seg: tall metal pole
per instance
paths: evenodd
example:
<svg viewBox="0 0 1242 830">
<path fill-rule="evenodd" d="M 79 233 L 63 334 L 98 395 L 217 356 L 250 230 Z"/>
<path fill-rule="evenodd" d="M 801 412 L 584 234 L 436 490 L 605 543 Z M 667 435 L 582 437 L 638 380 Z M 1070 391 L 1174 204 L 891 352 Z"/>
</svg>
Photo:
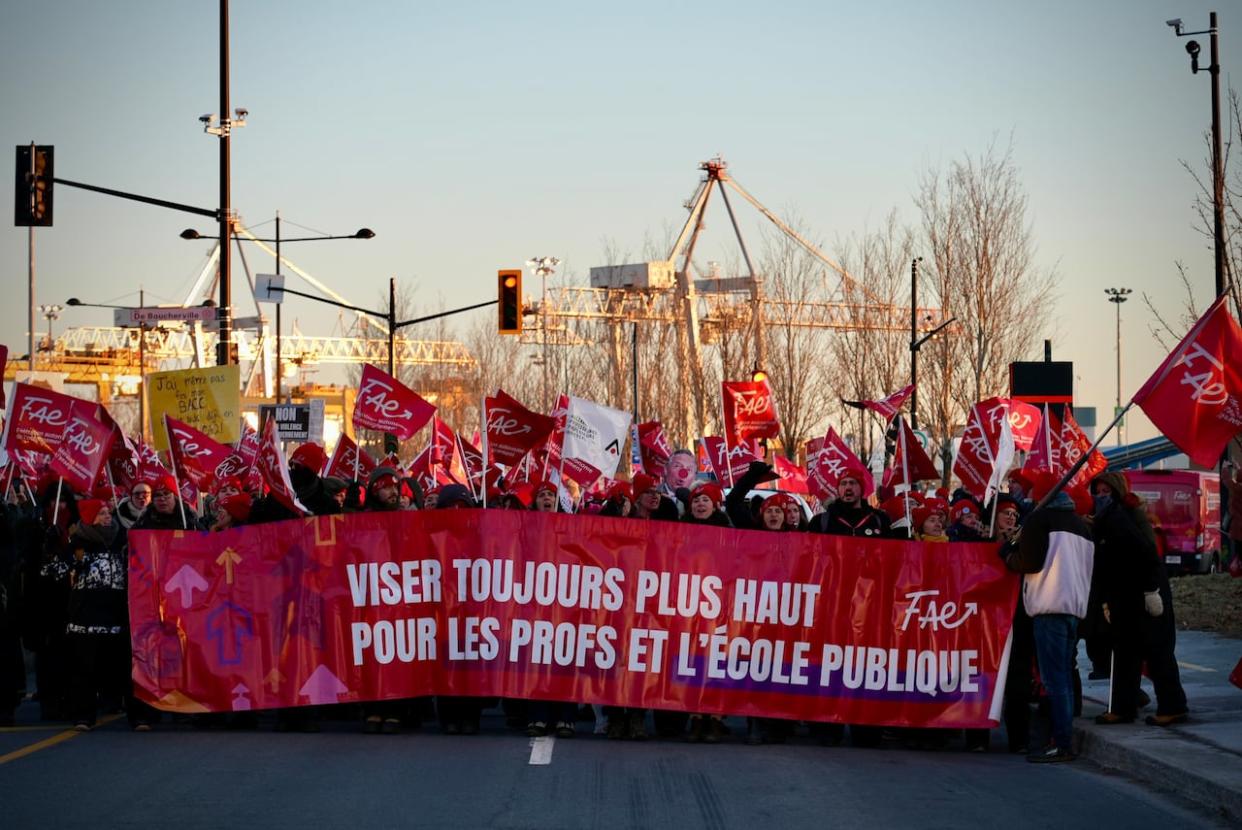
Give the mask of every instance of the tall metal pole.
<svg viewBox="0 0 1242 830">
<path fill-rule="evenodd" d="M 1225 293 L 1225 257 L 1226 253 L 1224 233 L 1224 183 L 1220 107 L 1220 66 L 1218 56 L 1218 33 L 1217 14 L 1213 11 L 1210 15 L 1210 72 L 1212 103 L 1213 164 L 1214 221 L 1215 263 L 1215 281 L 1216 297 Z"/>
<path fill-rule="evenodd" d="M 911 372 L 910 423 L 912 429 L 918 429 L 917 405 L 918 401 L 917 372 L 918 343 L 917 318 L 917 299 L 918 267 L 921 257 L 914 257 L 911 263 L 911 295 L 910 318 L 910 366 Z"/>
<path fill-rule="evenodd" d="M 35 332 L 36 328 L 35 321 L 36 296 L 35 289 L 35 239 L 34 226 L 30 225 L 28 229 L 28 352 L 29 371 L 33 372 L 36 368 Z M 33 198 L 37 159 L 37 149 L 33 140 L 30 144 L 30 161 L 29 180 L 31 184 L 31 199 L 33 205 Z"/>
<path fill-rule="evenodd" d="M 539 270 L 541 278 L 541 304 L 542 352 L 542 411 L 546 412 L 550 410 L 549 393 L 549 341 L 546 282 L 547 278 L 547 269 L 540 265 Z"/>
<path fill-rule="evenodd" d="M 220 0 L 220 117 L 221 125 L 219 167 L 219 199 L 220 205 L 219 228 L 220 259 L 219 268 L 220 284 L 219 291 L 217 365 L 226 365 L 231 362 L 231 267 L 230 236 L 231 232 L 230 153 L 229 39 L 229 17 L 228 0 Z"/>
<path fill-rule="evenodd" d="M 1121 347 L 1120 314 L 1121 304 L 1125 302 L 1132 290 L 1127 288 L 1109 288 L 1105 290 L 1110 302 L 1116 305 L 1116 373 L 1117 383 L 1115 412 L 1119 412 L 1122 406 L 1121 395 Z M 1122 429 L 1119 428 L 1117 434 L 1117 445 L 1121 446 L 1123 442 Z"/>
<path fill-rule="evenodd" d="M 29 226 L 28 231 L 28 297 L 29 301 L 28 318 L 28 331 L 29 369 L 32 373 L 36 368 L 36 344 L 35 305 L 36 301 L 35 290 L 35 239 L 34 226 Z"/>
<path fill-rule="evenodd" d="M 140 320 L 139 356 L 140 366 L 140 392 L 139 396 L 140 416 L 140 433 L 145 444 L 148 439 L 146 409 L 146 397 L 147 391 L 145 381 L 145 340 L 146 326 L 144 321 Z M 139 309 L 143 308 L 145 304 L 145 290 L 140 288 L 140 300 Z"/>
<path fill-rule="evenodd" d="M 638 322 L 634 320 L 632 335 L 632 378 L 633 398 L 632 402 L 633 408 L 633 421 L 636 425 L 639 421 L 639 388 L 638 351 Z"/>
<path fill-rule="evenodd" d="M 1121 346 L 1120 315 L 1121 301 L 1115 303 L 1116 309 L 1116 410 L 1120 412 L 1121 404 Z M 1117 446 L 1121 446 L 1123 442 L 1122 437 L 1122 428 L 1119 426 L 1116 437 L 1116 442 Z"/>
<path fill-rule="evenodd" d="M 276 362 L 276 382 L 275 387 L 277 404 L 282 400 L 282 367 L 281 348 L 282 342 L 281 303 L 276 303 Z M 275 221 L 276 274 L 281 275 L 281 255 L 280 250 L 281 228 L 279 211 L 277 211 Z"/>
<path fill-rule="evenodd" d="M 390 278 L 390 291 L 388 313 L 388 374 L 395 378 L 395 341 L 396 325 L 397 321 L 396 317 L 395 300 L 395 278 Z"/>
</svg>

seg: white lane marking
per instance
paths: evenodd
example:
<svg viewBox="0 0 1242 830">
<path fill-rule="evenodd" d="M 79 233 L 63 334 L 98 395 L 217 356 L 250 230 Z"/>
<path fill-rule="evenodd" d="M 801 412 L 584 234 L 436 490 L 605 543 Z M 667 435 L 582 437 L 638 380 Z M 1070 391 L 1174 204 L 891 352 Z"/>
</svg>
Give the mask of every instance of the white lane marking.
<svg viewBox="0 0 1242 830">
<path fill-rule="evenodd" d="M 555 741 L 555 737 L 546 737 L 532 738 L 530 742 L 531 750 L 529 761 L 529 765 L 548 765 L 551 763 Z"/>
<path fill-rule="evenodd" d="M 1216 673 L 1216 669 L 1192 663 L 1179 661 L 1178 664 L 1182 668 L 1193 671 Z"/>
</svg>

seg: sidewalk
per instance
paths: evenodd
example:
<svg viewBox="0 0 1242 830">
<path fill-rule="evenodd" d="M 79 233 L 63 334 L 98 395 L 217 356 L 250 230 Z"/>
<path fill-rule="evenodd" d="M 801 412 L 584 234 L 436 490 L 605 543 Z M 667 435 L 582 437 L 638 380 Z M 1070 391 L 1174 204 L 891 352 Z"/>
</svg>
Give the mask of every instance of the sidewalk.
<svg viewBox="0 0 1242 830">
<path fill-rule="evenodd" d="M 1078 661 L 1084 678 L 1083 717 L 1075 721 L 1076 740 L 1081 743 L 1080 755 L 1102 766 L 1117 770 L 1157 789 L 1170 792 L 1195 803 L 1224 818 L 1242 822 L 1242 690 L 1229 683 L 1228 675 L 1242 656 L 1242 640 L 1225 638 L 1207 632 L 1179 632 L 1176 652 L 1191 714 L 1188 723 L 1166 728 L 1147 726 L 1141 719 L 1155 712 L 1154 693 L 1146 677 L 1142 686 L 1153 699 L 1134 725 L 1097 726 L 1092 719 L 1107 708 L 1109 682 L 1085 680 L 1090 664 L 1083 647 Z"/>
</svg>

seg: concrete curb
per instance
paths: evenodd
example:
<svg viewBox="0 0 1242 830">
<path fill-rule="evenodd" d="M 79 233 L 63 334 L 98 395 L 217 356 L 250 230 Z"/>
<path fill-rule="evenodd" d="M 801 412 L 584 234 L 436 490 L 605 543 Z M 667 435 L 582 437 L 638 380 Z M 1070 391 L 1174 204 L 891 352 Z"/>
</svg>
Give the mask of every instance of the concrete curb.
<svg viewBox="0 0 1242 830">
<path fill-rule="evenodd" d="M 1212 746 L 1178 734 L 1176 728 L 1142 727 L 1101 727 L 1091 724 L 1075 723 L 1075 741 L 1081 756 L 1103 767 L 1119 771 L 1157 790 L 1171 794 L 1191 802 L 1228 821 L 1242 821 L 1242 776 L 1238 772 L 1239 763 L 1237 758 Z M 1122 730 L 1112 734 L 1108 730 Z"/>
</svg>

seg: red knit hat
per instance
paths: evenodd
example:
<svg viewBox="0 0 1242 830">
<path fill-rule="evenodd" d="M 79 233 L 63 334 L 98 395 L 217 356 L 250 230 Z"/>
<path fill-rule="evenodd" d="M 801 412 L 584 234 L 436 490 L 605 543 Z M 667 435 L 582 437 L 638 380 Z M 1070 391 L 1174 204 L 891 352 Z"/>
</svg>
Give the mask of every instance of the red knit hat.
<svg viewBox="0 0 1242 830">
<path fill-rule="evenodd" d="M 905 502 L 908 498 L 912 515 L 914 511 L 923 505 L 923 500 L 918 493 L 909 493 L 892 497 L 882 504 L 881 508 L 892 522 L 903 520 L 906 515 L 906 507 Z"/>
<path fill-rule="evenodd" d="M 960 498 L 952 503 L 950 511 L 950 518 L 952 522 L 958 522 L 965 514 L 973 514 L 978 517 L 981 511 L 977 502 L 970 498 Z"/>
<path fill-rule="evenodd" d="M 633 477 L 632 488 L 633 498 L 636 500 L 647 492 L 655 489 L 658 485 L 657 479 L 644 473 L 639 473 Z"/>
<path fill-rule="evenodd" d="M 701 495 L 708 497 L 711 501 L 714 507 L 719 508 L 723 500 L 723 493 L 721 488 L 715 483 L 708 482 L 700 485 L 691 491 L 691 500 Z"/>
<path fill-rule="evenodd" d="M 175 495 L 178 495 L 178 489 L 177 482 L 174 476 L 168 473 L 160 475 L 152 485 L 153 494 L 163 491 L 168 491 Z"/>
<path fill-rule="evenodd" d="M 609 487 L 606 493 L 606 499 L 611 500 L 620 498 L 624 498 L 629 501 L 633 501 L 632 490 L 630 484 L 624 481 L 618 481 Z"/>
<path fill-rule="evenodd" d="M 544 490 L 548 490 L 555 494 L 558 491 L 556 485 L 551 481 L 544 479 L 540 479 L 530 482 L 533 486 L 531 493 L 533 502 L 534 497 Z"/>
<path fill-rule="evenodd" d="M 1061 477 L 1047 470 L 1042 470 L 1036 474 L 1032 480 L 1030 494 L 1030 498 L 1035 502 L 1039 503 L 1059 482 Z"/>
<path fill-rule="evenodd" d="M 837 478 L 838 487 L 844 479 L 851 478 L 858 482 L 861 487 L 866 488 L 868 480 L 868 473 L 865 467 L 859 463 L 855 462 L 849 462 Z"/>
<path fill-rule="evenodd" d="M 950 508 L 948 503 L 945 499 L 938 497 L 929 497 L 924 500 L 923 505 L 931 512 L 939 512 L 947 520 L 950 513 Z"/>
<path fill-rule="evenodd" d="M 327 459 L 324 449 L 316 443 L 308 442 L 298 447 L 289 458 L 289 464 L 297 464 L 313 472 L 318 475 L 322 470 Z"/>
<path fill-rule="evenodd" d="M 236 522 L 244 522 L 248 520 L 251 512 L 252 504 L 251 498 L 246 493 L 238 493 L 220 500 L 219 504 L 230 516 Z"/>
<path fill-rule="evenodd" d="M 771 506 L 778 506 L 783 510 L 790 506 L 798 506 L 798 501 L 788 494 L 779 492 L 774 495 L 767 498 L 763 503 L 762 508 L 766 509 Z"/>
<path fill-rule="evenodd" d="M 88 525 L 92 525 L 106 504 L 103 499 L 81 499 L 77 503 L 80 518 L 82 523 Z"/>
</svg>

